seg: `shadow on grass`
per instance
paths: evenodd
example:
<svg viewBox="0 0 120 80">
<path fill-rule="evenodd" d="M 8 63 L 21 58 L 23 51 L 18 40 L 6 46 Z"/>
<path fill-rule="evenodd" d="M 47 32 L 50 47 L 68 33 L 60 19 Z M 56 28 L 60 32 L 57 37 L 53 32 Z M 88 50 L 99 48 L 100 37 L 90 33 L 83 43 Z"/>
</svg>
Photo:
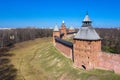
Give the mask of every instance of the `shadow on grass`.
<svg viewBox="0 0 120 80">
<path fill-rule="evenodd" d="M 8 49 L 7 48 L 4 48 L 0 49 L 0 80 L 15 80 L 17 73 L 17 69 L 15 69 L 13 64 L 9 63 L 11 62 L 10 57 L 14 56 L 14 54 L 7 53 Z"/>
</svg>

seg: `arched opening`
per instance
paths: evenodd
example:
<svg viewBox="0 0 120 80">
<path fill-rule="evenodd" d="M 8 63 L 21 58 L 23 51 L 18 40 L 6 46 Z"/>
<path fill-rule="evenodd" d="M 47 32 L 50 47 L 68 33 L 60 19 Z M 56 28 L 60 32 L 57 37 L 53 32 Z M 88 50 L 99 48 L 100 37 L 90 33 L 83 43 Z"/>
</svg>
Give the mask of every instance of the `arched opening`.
<svg viewBox="0 0 120 80">
<path fill-rule="evenodd" d="M 83 69 L 85 69 L 86 71 L 86 69 L 85 65 L 82 65 Z"/>
</svg>

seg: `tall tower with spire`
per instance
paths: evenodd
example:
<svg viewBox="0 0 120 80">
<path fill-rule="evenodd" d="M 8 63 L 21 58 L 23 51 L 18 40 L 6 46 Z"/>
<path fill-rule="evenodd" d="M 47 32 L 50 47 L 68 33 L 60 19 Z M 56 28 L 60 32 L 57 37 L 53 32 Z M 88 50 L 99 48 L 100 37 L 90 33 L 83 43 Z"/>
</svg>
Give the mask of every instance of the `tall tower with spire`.
<svg viewBox="0 0 120 80">
<path fill-rule="evenodd" d="M 60 37 L 60 32 L 58 26 L 56 25 L 53 30 L 53 43 L 55 46 L 55 37 L 57 37 L 55 36 Z"/>
<path fill-rule="evenodd" d="M 62 38 L 65 39 L 67 34 L 67 28 L 66 28 L 64 20 L 63 19 L 60 31 L 60 34 L 63 35 Z"/>
<path fill-rule="evenodd" d="M 74 38 L 74 64 L 78 67 L 86 69 L 92 69 L 96 67 L 97 67 L 98 63 L 98 55 L 101 50 L 101 39 L 95 30 L 92 26 L 92 22 L 89 17 L 88 14 L 89 13 L 87 13 L 83 21 L 82 20 L 82 25 L 78 32 Z"/>
</svg>

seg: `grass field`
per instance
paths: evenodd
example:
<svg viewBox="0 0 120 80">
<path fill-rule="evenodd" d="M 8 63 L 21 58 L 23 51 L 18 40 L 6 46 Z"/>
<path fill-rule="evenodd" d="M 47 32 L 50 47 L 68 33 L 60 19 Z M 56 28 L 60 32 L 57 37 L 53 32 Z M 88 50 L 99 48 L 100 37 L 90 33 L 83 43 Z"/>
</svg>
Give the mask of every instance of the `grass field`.
<svg viewBox="0 0 120 80">
<path fill-rule="evenodd" d="M 13 64 L 17 70 L 17 75 L 16 80 L 120 80 L 120 75 L 118 75 L 112 72 L 113 71 L 96 70 L 90 70 L 88 71 L 80 69 L 74 68 L 73 65 L 72 60 L 69 59 L 63 56 L 53 45 L 51 41 L 52 38 L 38 38 L 40 39 L 32 40 L 16 44 L 14 48 L 13 48 L 8 52 L 15 55 L 10 58 L 11 60 L 11 64 Z"/>
</svg>

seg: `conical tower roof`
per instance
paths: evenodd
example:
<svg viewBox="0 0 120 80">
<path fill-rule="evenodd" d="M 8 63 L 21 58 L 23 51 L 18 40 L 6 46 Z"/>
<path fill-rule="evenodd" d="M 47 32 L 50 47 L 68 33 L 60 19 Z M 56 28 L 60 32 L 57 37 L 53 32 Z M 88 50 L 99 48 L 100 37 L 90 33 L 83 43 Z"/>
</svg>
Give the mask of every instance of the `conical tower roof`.
<svg viewBox="0 0 120 80">
<path fill-rule="evenodd" d="M 91 21 L 87 13 L 83 21 Z"/>
<path fill-rule="evenodd" d="M 59 31 L 59 29 L 57 25 L 56 25 L 53 30 L 54 31 Z"/>
<path fill-rule="evenodd" d="M 75 30 L 73 26 L 70 26 L 69 30 Z"/>
<path fill-rule="evenodd" d="M 74 39 L 87 40 L 100 40 L 101 39 L 95 30 L 92 26 L 91 24 L 92 22 L 88 16 L 88 14 L 87 14 L 84 19 L 83 22 L 82 26 L 79 30 L 75 37 L 74 38 Z"/>
</svg>

